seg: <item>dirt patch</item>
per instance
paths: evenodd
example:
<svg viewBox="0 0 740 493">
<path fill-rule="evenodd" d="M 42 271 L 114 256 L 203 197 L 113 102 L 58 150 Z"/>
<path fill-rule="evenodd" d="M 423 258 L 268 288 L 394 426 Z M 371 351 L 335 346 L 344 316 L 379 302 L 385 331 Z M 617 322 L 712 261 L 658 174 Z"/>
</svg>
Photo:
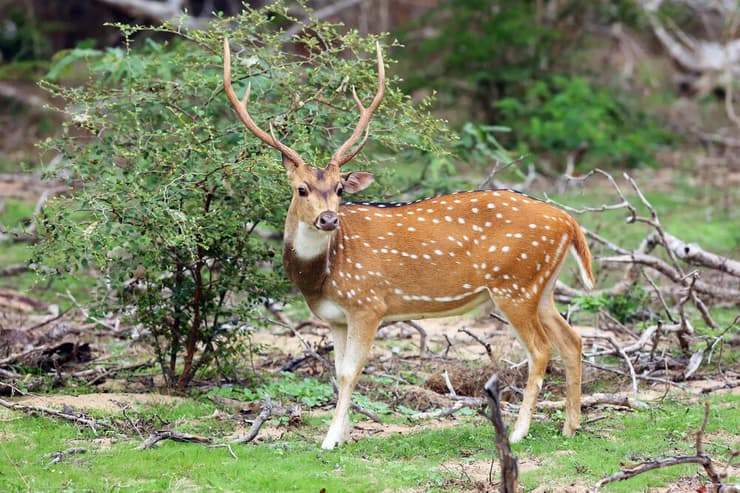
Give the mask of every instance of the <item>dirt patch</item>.
<svg viewBox="0 0 740 493">
<path fill-rule="evenodd" d="M 453 427 L 458 425 L 458 420 L 452 417 L 431 421 L 427 421 L 417 424 L 391 424 L 379 423 L 372 421 L 365 421 L 353 424 L 350 437 L 354 441 L 358 441 L 370 437 L 375 437 L 386 438 L 391 436 L 402 435 L 431 430 Z"/>
<path fill-rule="evenodd" d="M 120 411 L 121 407 L 118 403 L 122 405 L 129 404 L 135 408 L 145 406 L 156 406 L 161 405 L 172 406 L 181 402 L 183 398 L 152 393 L 144 394 L 122 393 L 93 393 L 80 395 L 40 395 L 19 399 L 15 402 L 30 406 L 38 406 L 59 409 L 67 406 L 77 411 L 94 411 L 115 412 Z"/>
<path fill-rule="evenodd" d="M 564 485 L 550 485 L 550 484 L 538 486 L 530 493 L 586 493 L 590 492 L 590 485 L 582 481 L 578 481 Z"/>
</svg>

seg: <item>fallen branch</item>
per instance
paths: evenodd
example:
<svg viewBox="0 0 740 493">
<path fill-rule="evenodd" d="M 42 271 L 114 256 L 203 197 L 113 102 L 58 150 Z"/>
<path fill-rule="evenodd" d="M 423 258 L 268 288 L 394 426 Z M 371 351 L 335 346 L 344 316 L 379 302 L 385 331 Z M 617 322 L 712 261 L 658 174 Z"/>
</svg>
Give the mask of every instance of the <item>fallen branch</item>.
<svg viewBox="0 0 740 493">
<path fill-rule="evenodd" d="M 272 413 L 273 407 L 271 399 L 269 395 L 265 393 L 265 398 L 260 412 L 253 422 L 249 431 L 244 435 L 229 443 L 234 444 L 250 443 L 256 437 L 261 427 L 270 417 Z"/>
<path fill-rule="evenodd" d="M 625 395 L 602 393 L 596 393 L 582 397 L 580 405 L 582 409 L 602 405 L 617 406 L 632 409 L 646 409 L 650 406 L 634 397 Z M 560 410 L 565 409 L 566 401 L 541 401 L 536 404 L 536 409 L 553 410 Z"/>
<path fill-rule="evenodd" d="M 707 394 L 719 390 L 732 389 L 740 387 L 740 380 L 735 382 L 726 382 L 720 385 L 704 388 L 701 391 L 702 394 Z"/>
<path fill-rule="evenodd" d="M 417 413 L 410 416 L 408 419 L 412 421 L 421 421 L 446 417 L 451 415 L 460 410 L 467 407 L 479 407 L 482 403 L 482 399 L 478 399 L 477 406 L 472 406 L 468 401 L 456 401 L 451 406 L 430 411 Z"/>
<path fill-rule="evenodd" d="M 466 328 L 458 329 L 458 332 L 462 332 L 468 335 L 484 347 L 489 358 L 493 361 L 494 357 L 492 351 L 491 344 L 487 343 L 481 339 L 476 335 Z"/>
<path fill-rule="evenodd" d="M 88 449 L 81 447 L 73 447 L 62 451 L 58 451 L 50 454 L 46 454 L 44 457 L 52 459 L 47 463 L 47 466 L 60 462 L 64 456 L 75 454 L 80 454 L 87 453 Z"/>
<path fill-rule="evenodd" d="M 92 419 L 79 415 L 69 413 L 41 406 L 28 406 L 7 401 L 0 399 L 0 406 L 13 410 L 23 412 L 32 416 L 39 415 L 48 415 L 89 427 L 97 437 L 96 427 L 98 427 L 110 430 L 114 429 L 111 425 L 105 422 Z"/>
<path fill-rule="evenodd" d="M 643 473 L 649 471 L 656 469 L 675 465 L 693 463 L 701 464 L 704 468 L 711 481 L 715 491 L 722 492 L 724 486 L 710 458 L 704 454 L 702 443 L 709 414 L 709 403 L 707 400 L 704 407 L 704 416 L 702 424 L 697 433 L 696 440 L 696 454 L 691 456 L 679 456 L 661 459 L 647 461 L 632 467 L 624 468 L 620 472 L 608 477 L 602 478 L 595 486 L 592 492 L 597 493 L 601 486 L 613 482 L 626 480 Z"/>
<path fill-rule="evenodd" d="M 664 233 L 661 239 L 656 232 L 652 232 L 644 241 L 650 248 L 660 245 L 671 251 L 679 258 L 692 265 L 705 267 L 724 272 L 736 277 L 740 277 L 740 262 L 729 258 L 725 257 L 703 250 L 699 245 L 686 243 L 668 233 Z"/>
<path fill-rule="evenodd" d="M 420 336 L 419 347 L 420 357 L 424 357 L 426 353 L 427 349 L 427 333 L 423 326 L 414 321 L 409 320 L 402 322 L 406 325 L 413 328 L 418 332 Z"/>
<path fill-rule="evenodd" d="M 613 337 L 609 336 L 595 335 L 588 335 L 584 337 L 595 339 L 596 338 L 606 340 L 609 342 L 614 349 L 614 351 L 622 357 L 625 363 L 628 368 L 632 383 L 632 387 L 635 398 L 637 397 L 638 390 L 637 383 L 637 377 L 633 366 L 631 361 L 627 355 L 625 350 L 615 341 Z"/>
<path fill-rule="evenodd" d="M 94 369 L 93 370 L 98 374 L 93 378 L 87 381 L 87 385 L 93 385 L 111 376 L 124 371 L 132 371 L 144 368 L 149 368 L 153 366 L 153 361 L 146 361 L 148 362 L 138 363 L 127 365 L 123 365 L 107 369 L 101 372 L 99 367 Z M 85 372 L 76 372 L 70 375 L 77 378 L 83 377 Z"/>
<path fill-rule="evenodd" d="M 635 377 L 639 380 L 643 380 L 651 382 L 668 384 L 676 387 L 682 390 L 685 390 L 685 386 L 679 383 L 666 379 L 656 377 L 652 377 L 644 375 L 636 374 Z M 624 376 L 629 376 L 629 374 L 622 371 L 616 368 L 611 367 L 597 364 L 587 360 L 583 360 L 583 364 L 600 370 L 607 371 Z"/>
<path fill-rule="evenodd" d="M 179 442 L 202 443 L 206 444 L 212 442 L 211 438 L 202 437 L 170 430 L 158 430 L 151 433 L 150 435 L 137 449 L 142 450 L 150 448 L 160 441 L 168 439 Z"/>
<path fill-rule="evenodd" d="M 601 262 L 620 263 L 637 264 L 647 266 L 661 273 L 677 284 L 683 285 L 684 276 L 680 272 L 658 257 L 637 252 L 631 252 L 630 254 L 601 257 L 597 260 Z M 694 288 L 699 293 L 725 300 L 737 302 L 740 298 L 740 290 L 729 288 L 725 288 L 712 284 L 701 281 L 696 281 Z"/>
<path fill-rule="evenodd" d="M 17 275 L 28 272 L 30 270 L 30 266 L 26 263 L 19 263 L 21 264 L 16 264 L 5 267 L 0 270 L 0 277 L 8 277 Z"/>
</svg>

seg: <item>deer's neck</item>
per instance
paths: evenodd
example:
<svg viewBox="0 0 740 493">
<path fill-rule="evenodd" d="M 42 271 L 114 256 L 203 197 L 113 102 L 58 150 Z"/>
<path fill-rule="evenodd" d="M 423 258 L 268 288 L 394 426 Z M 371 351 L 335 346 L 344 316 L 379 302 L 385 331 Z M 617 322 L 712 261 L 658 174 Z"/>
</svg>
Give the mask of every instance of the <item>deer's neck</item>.
<svg viewBox="0 0 740 493">
<path fill-rule="evenodd" d="M 332 233 L 321 232 L 309 225 L 297 220 L 292 220 L 289 216 L 286 220 L 286 226 L 284 234 L 283 261 L 289 280 L 298 287 L 304 296 L 308 299 L 321 296 L 323 285 L 329 273 L 331 248 L 336 232 Z"/>
</svg>

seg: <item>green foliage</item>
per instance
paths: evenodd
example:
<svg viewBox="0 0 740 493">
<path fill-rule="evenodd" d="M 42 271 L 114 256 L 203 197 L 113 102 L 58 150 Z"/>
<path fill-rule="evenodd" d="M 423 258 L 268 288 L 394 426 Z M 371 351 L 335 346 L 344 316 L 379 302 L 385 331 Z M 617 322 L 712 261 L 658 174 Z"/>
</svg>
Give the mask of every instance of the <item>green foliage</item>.
<svg viewBox="0 0 740 493">
<path fill-rule="evenodd" d="M 584 162 L 630 166 L 654 163 L 653 155 L 656 147 L 670 141 L 669 134 L 635 105 L 621 103 L 618 88 L 602 89 L 593 86 L 589 79 L 599 79 L 598 74 L 588 74 L 590 64 L 579 65 L 580 55 L 589 51 L 593 32 L 589 33 L 585 26 L 609 26 L 615 23 L 637 26 L 645 20 L 636 6 L 628 2 L 570 0 L 549 6 L 535 0 L 505 0 L 493 3 L 483 0 L 456 0 L 444 2 L 417 23 L 416 28 L 426 30 L 422 41 L 408 40 L 412 53 L 406 84 L 408 89 L 433 88 L 440 91 L 439 101 L 456 109 L 466 104 L 477 120 L 486 124 L 503 124 L 513 130 L 502 143 L 521 154 L 547 155 L 561 163 L 584 142 L 590 147 Z M 428 26 L 435 26 L 431 33 Z"/>
<path fill-rule="evenodd" d="M 328 23 L 310 23 L 301 50 L 291 51 L 278 27 L 278 20 L 287 16 L 287 9 L 279 2 L 258 10 L 246 9 L 237 18 L 216 18 L 205 31 L 184 31 L 175 23 L 153 28 L 119 25 L 126 46 L 98 51 L 83 47 L 60 58 L 49 74 L 57 78 L 73 61 L 88 60 L 90 82 L 84 87 L 65 87 L 46 81 L 47 89 L 66 100 L 69 114 L 63 139 L 46 141 L 45 147 L 64 155 L 63 167 L 47 171 L 77 183 L 75 195 L 51 200 L 38 221 L 42 240 L 35 259 L 61 273 L 91 270 L 100 274 L 99 310 L 124 310 L 153 344 L 167 384 L 184 388 L 198 370 L 239 350 L 238 342 L 258 318 L 255 313 L 263 299 L 282 296 L 287 285 L 274 264 L 278 254 L 255 233 L 256 228 L 281 229 L 290 194 L 278 156 L 241 127 L 222 90 L 223 33 L 229 33 L 234 53 L 232 61 L 236 91 L 251 83 L 250 111 L 265 129 L 269 119 L 280 139 L 302 154 L 307 162 L 323 165 L 356 123 L 357 116 L 350 92 L 353 85 L 362 99 L 374 94 L 377 78 L 372 56 L 375 41 Z M 384 101 L 372 124 L 372 137 L 378 147 L 391 151 L 409 146 L 417 152 L 442 155 L 448 131 L 426 111 L 417 111 L 390 80 Z M 355 160 L 361 164 L 369 162 L 367 151 Z"/>
<path fill-rule="evenodd" d="M 236 398 L 247 401 L 263 399 L 265 395 L 278 400 L 287 400 L 299 403 L 309 408 L 313 408 L 326 404 L 334 398 L 334 391 L 332 385 L 310 377 L 303 377 L 291 372 L 283 372 L 278 379 L 269 383 L 260 385 L 252 388 L 229 385 L 215 388 L 208 392 L 208 396 L 216 395 Z"/>
<path fill-rule="evenodd" d="M 497 97 L 511 96 L 511 86 L 538 77 L 548 57 L 547 47 L 557 38 L 557 31 L 548 26 L 533 22 L 535 1 L 506 0 L 492 4 L 485 0 L 445 1 L 436 9 L 418 21 L 421 26 L 438 26 L 434 33 L 419 44 L 414 59 L 418 61 L 408 79 L 409 88 L 426 87 L 431 79 L 440 84 L 444 92 L 456 93 L 461 90 L 472 98 L 475 110 L 480 111 L 485 122 L 491 123 L 496 120 L 492 101 Z"/>
<path fill-rule="evenodd" d="M 649 297 L 640 284 L 633 284 L 628 292 L 618 294 L 604 293 L 579 297 L 575 298 L 574 302 L 584 310 L 591 313 L 596 313 L 603 310 L 612 315 L 615 319 L 624 324 L 640 320 L 645 311 L 644 309 L 649 302 Z"/>
<path fill-rule="evenodd" d="M 564 163 L 567 155 L 585 143 L 588 149 L 586 160 L 603 165 L 617 165 L 635 167 L 641 164 L 655 165 L 654 153 L 659 146 L 672 142 L 672 135 L 658 126 L 657 122 L 641 111 L 629 108 L 612 95 L 612 91 L 596 88 L 586 78 L 557 76 L 534 82 L 526 91 L 521 99 L 503 98 L 496 103 L 504 123 L 514 129 L 514 136 L 519 145 L 518 151 L 522 153 L 548 153 Z"/>
</svg>

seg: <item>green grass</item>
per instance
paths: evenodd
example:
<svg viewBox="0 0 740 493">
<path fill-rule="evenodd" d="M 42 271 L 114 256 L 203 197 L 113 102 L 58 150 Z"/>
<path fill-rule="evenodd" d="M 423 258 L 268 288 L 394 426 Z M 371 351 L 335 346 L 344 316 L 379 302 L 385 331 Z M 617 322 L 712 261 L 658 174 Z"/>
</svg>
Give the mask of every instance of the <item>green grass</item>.
<svg viewBox="0 0 740 493">
<path fill-rule="evenodd" d="M 35 417 L 14 417 L 8 412 L 0 415 L 3 421 L 0 444 L 0 478 L 6 491 L 180 491 L 184 490 L 247 491 L 299 491 L 366 492 L 404 490 L 449 491 L 462 486 L 454 470 L 444 464 L 491 460 L 493 441 L 492 427 L 480 417 L 459 418 L 455 426 L 381 438 L 365 438 L 330 452 L 317 448 L 327 425 L 312 418 L 277 441 L 235 446 L 236 460 L 225 449 L 165 441 L 149 450 L 136 450 L 139 441 L 132 432 L 127 438 L 113 435 L 110 440 L 94 440 L 91 431 L 50 419 Z M 609 417 L 570 439 L 559 436 L 559 422 L 535 422 L 528 438 L 514 446 L 514 454 L 523 460 L 535 458 L 538 466 L 520 475 L 526 491 L 543 484 L 567 484 L 578 479 L 588 484 L 619 470 L 621 464 L 633 464 L 648 459 L 693 453 L 694 431 L 700 426 L 703 413 L 701 404 L 669 399 L 647 410 L 628 413 L 597 411 Z M 128 415 L 147 419 L 157 415 L 171 422 L 177 430 L 218 438 L 233 430 L 233 421 L 213 417 L 214 406 L 201 400 L 185 400 L 182 405 L 148 408 Z M 726 461 L 731 447 L 739 446 L 740 413 L 736 413 L 740 395 L 711 396 L 712 410 L 707 430 L 706 452 L 717 461 Z M 688 465 L 657 470 L 607 487 L 603 491 L 638 492 L 684 477 L 704 474 L 699 466 Z M 61 463 L 50 465 L 43 455 L 72 447 L 88 447 L 89 453 L 66 457 Z"/>
<path fill-rule="evenodd" d="M 656 210 L 662 225 L 666 231 L 687 243 L 697 243 L 706 250 L 719 254 L 737 257 L 740 253 L 740 230 L 737 226 L 739 218 L 736 210 L 722 206 L 718 196 L 719 192 L 695 187 L 687 187 L 677 186 L 673 192 L 645 192 L 645 196 Z M 628 214 L 626 209 L 581 214 L 575 216 L 583 226 L 625 248 L 636 248 L 639 244 L 652 230 L 651 226 L 642 223 L 626 224 Z M 620 202 L 619 197 L 610 189 L 597 191 L 586 188 L 582 193 L 573 193 L 551 196 L 558 202 L 575 208 L 596 207 L 606 204 L 615 204 Z M 623 191 L 642 217 L 650 217 L 649 211 L 636 196 L 623 187 Z M 731 194 L 736 192 L 729 190 L 720 192 Z"/>
</svg>

